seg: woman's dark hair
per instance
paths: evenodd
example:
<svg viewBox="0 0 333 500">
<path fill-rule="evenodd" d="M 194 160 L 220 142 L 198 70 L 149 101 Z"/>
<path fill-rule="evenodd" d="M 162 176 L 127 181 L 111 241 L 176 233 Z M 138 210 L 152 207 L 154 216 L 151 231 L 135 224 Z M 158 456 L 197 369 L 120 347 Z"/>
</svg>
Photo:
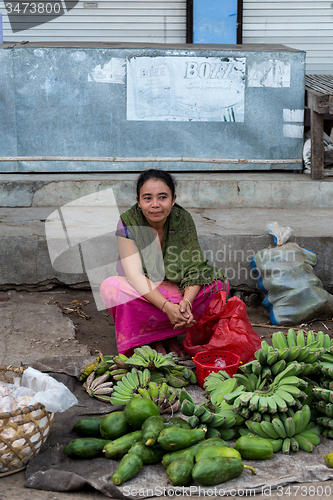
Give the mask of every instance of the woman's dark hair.
<svg viewBox="0 0 333 500">
<path fill-rule="evenodd" d="M 157 169 L 148 169 L 141 172 L 137 180 L 137 197 L 140 198 L 140 190 L 144 183 L 149 180 L 154 179 L 162 180 L 170 189 L 172 194 L 172 199 L 175 194 L 176 182 L 172 175 L 165 171 Z"/>
</svg>

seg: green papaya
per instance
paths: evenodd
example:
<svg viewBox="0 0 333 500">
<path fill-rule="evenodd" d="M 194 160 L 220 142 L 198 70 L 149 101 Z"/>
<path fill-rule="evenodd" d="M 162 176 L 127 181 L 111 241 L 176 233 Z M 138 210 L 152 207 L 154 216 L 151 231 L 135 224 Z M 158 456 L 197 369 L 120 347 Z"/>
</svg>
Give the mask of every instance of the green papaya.
<svg viewBox="0 0 333 500">
<path fill-rule="evenodd" d="M 93 458 L 101 455 L 102 451 L 109 441 L 103 439 L 91 437 L 86 437 L 73 440 L 69 443 L 68 443 L 64 449 L 64 452 L 71 458 L 85 459 L 89 458 Z"/>
<path fill-rule="evenodd" d="M 197 450 L 197 445 L 193 445 L 193 446 L 183 449 L 165 454 L 162 459 L 163 466 L 166 468 L 175 460 L 188 454 L 192 454 L 193 459 Z"/>
<path fill-rule="evenodd" d="M 167 477 L 173 486 L 185 486 L 189 484 L 192 478 L 193 460 L 193 455 L 189 456 L 184 456 L 177 459 L 170 463 L 166 470 Z"/>
<path fill-rule="evenodd" d="M 117 459 L 123 457 L 129 450 L 135 442 L 142 440 L 142 430 L 139 431 L 131 432 L 115 440 L 109 442 L 103 447 L 103 452 L 106 458 Z"/>
<path fill-rule="evenodd" d="M 124 435 L 129 432 L 130 428 L 128 424 L 123 411 L 117 411 L 112 413 L 111 413 L 104 418 L 100 425 L 100 433 L 103 438 L 110 440 L 114 440 Z"/>
<path fill-rule="evenodd" d="M 195 456 L 195 460 L 198 461 L 201 459 L 209 457 L 219 456 L 226 457 L 233 457 L 241 459 L 241 455 L 238 451 L 233 448 L 221 446 L 207 446 L 205 447 L 199 448 Z"/>
<path fill-rule="evenodd" d="M 143 463 L 140 457 L 134 453 L 130 454 L 128 453 L 122 458 L 117 469 L 112 477 L 112 482 L 118 486 L 122 484 L 129 479 L 133 478 L 139 473 L 143 466 Z"/>
<path fill-rule="evenodd" d="M 104 416 L 100 417 L 88 417 L 80 419 L 73 427 L 73 430 L 82 436 L 89 437 L 94 437 L 101 438 L 100 425 L 103 420 L 106 417 Z"/>
<path fill-rule="evenodd" d="M 157 441 L 164 450 L 169 451 L 175 451 L 186 448 L 206 438 L 204 430 L 200 429 L 186 429 L 175 427 L 168 427 L 161 431 L 157 440 Z"/>
<path fill-rule="evenodd" d="M 163 457 L 162 462 L 166 469 L 170 463 L 181 456 L 182 456 L 188 452 L 192 453 L 194 457 L 198 450 L 207 446 L 222 446 L 229 447 L 229 443 L 224 441 L 219 438 L 211 438 L 209 439 L 200 441 L 200 442 L 187 448 L 165 454 Z"/>
<path fill-rule="evenodd" d="M 263 460 L 271 458 L 273 455 L 273 444 L 268 439 L 258 438 L 246 435 L 239 438 L 234 445 L 234 449 L 240 452 L 241 456 L 246 459 L 251 460 Z"/>
<path fill-rule="evenodd" d="M 162 416 L 153 415 L 145 420 L 142 425 L 142 439 L 146 446 L 151 446 L 155 445 L 160 432 L 164 429 L 164 425 L 166 421 Z"/>
<path fill-rule="evenodd" d="M 150 465 L 160 463 L 165 452 L 160 446 L 147 446 L 142 442 L 137 442 L 129 449 L 128 453 L 133 453 L 137 455 L 142 459 L 143 465 Z"/>
<path fill-rule="evenodd" d="M 254 475 L 255 471 L 253 468 L 243 464 L 239 458 L 229 457 L 207 457 L 200 460 L 195 464 L 192 470 L 192 477 L 198 484 L 206 486 L 213 486 L 224 482 L 230 479 L 235 478 L 240 476 L 244 468 L 250 469 Z"/>
<path fill-rule="evenodd" d="M 146 398 L 140 397 L 133 397 L 126 405 L 124 409 L 124 414 L 127 421 L 129 425 L 135 429 L 141 429 L 143 422 L 148 418 L 154 415 L 159 416 L 160 414 L 158 406 L 151 400 Z"/>
<path fill-rule="evenodd" d="M 165 427 L 169 427 L 174 426 L 186 429 L 192 429 L 191 425 L 185 420 L 183 418 L 179 417 L 172 417 L 165 423 Z"/>
</svg>

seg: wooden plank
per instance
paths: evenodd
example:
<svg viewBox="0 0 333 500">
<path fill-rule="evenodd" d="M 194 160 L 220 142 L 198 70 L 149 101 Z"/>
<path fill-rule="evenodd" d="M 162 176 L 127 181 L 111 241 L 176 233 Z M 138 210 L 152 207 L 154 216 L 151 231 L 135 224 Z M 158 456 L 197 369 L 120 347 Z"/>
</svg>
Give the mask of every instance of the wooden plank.
<svg viewBox="0 0 333 500">
<path fill-rule="evenodd" d="M 332 164 L 333 164 L 333 151 L 325 151 L 324 154 L 324 161 L 325 165 Z"/>
<path fill-rule="evenodd" d="M 317 180 L 324 178 L 324 118 L 323 114 L 317 113 L 313 108 L 314 100 L 314 96 L 308 92 L 308 98 L 309 96 L 308 104 L 310 107 L 311 140 L 311 175 L 312 179 Z"/>
<path fill-rule="evenodd" d="M 311 89 L 316 90 L 322 93 L 323 94 L 333 94 L 333 76 L 323 75 L 306 75 L 306 78 L 305 85 L 307 89 Z"/>
</svg>

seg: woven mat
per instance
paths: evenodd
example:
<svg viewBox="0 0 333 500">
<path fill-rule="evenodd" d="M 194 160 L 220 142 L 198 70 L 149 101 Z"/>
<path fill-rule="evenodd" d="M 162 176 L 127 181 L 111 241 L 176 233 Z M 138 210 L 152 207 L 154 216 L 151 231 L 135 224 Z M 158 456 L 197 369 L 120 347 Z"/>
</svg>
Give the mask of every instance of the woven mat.
<svg viewBox="0 0 333 500">
<path fill-rule="evenodd" d="M 102 415 L 111 411 L 117 411 L 123 407 L 112 407 L 88 397 L 74 377 L 61 374 L 52 373 L 54 377 L 69 387 L 79 400 L 79 405 L 73 407 L 62 414 L 56 414 L 50 437 L 38 456 L 29 462 L 26 472 L 26 487 L 44 490 L 61 492 L 78 491 L 89 485 L 108 497 L 119 498 L 147 498 L 167 495 L 174 496 L 173 492 L 177 489 L 178 495 L 181 490 L 171 485 L 167 480 L 164 467 L 160 464 L 156 465 L 144 466 L 138 475 L 119 488 L 112 484 L 111 478 L 117 467 L 119 462 L 102 458 L 98 458 L 87 460 L 70 460 L 63 451 L 64 447 L 70 440 L 79 437 L 70 430 L 75 422 L 84 416 L 93 415 Z M 332 440 L 323 439 L 322 443 L 316 447 L 313 453 L 299 452 L 290 456 L 286 456 L 279 453 L 274 455 L 273 459 L 262 461 L 244 461 L 256 469 L 257 475 L 253 477 L 249 471 L 245 470 L 240 477 L 218 485 L 215 496 L 223 496 L 239 494 L 239 496 L 261 493 L 263 488 L 275 489 L 279 486 L 283 486 L 294 483 L 304 483 L 333 480 L 333 469 L 328 468 L 323 459 L 324 455 L 332 451 L 333 445 Z M 199 486 L 194 484 L 183 490 L 184 496 L 205 496 L 204 491 L 213 489 Z M 203 391 L 192 385 L 197 400 L 199 394 L 203 395 Z"/>
</svg>

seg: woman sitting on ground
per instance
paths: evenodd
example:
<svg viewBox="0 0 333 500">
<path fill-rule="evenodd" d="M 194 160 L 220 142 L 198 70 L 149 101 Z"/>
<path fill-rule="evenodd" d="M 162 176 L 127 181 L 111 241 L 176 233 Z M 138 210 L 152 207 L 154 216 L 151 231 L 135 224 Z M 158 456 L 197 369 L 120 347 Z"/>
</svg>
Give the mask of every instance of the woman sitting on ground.
<svg viewBox="0 0 333 500">
<path fill-rule="evenodd" d="M 119 352 L 130 355 L 135 347 L 148 344 L 159 352 L 174 351 L 180 358 L 187 354 L 179 344 L 176 335 L 182 334 L 199 320 L 211 300 L 220 290 L 229 291 L 229 285 L 222 273 L 204 259 L 198 240 L 195 225 L 190 213 L 176 203 L 175 184 L 171 175 L 163 170 L 150 169 L 142 172 L 137 181 L 137 203 L 121 215 L 117 230 L 118 243 L 120 258 L 117 269 L 120 276 L 108 278 L 102 283 L 100 292 L 107 310 L 113 317 L 115 323 L 117 344 Z"/>
</svg>

